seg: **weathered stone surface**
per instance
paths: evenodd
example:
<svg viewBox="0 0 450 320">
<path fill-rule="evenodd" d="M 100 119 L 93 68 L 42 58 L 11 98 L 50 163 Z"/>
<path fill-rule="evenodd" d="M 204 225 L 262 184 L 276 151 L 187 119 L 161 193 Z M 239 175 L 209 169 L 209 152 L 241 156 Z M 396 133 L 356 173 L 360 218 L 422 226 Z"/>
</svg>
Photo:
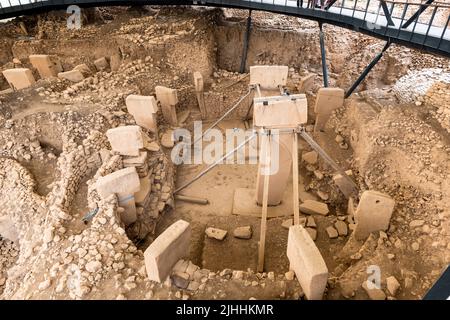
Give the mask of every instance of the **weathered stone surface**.
<svg viewBox="0 0 450 320">
<path fill-rule="evenodd" d="M 301 212 L 302 212 L 306 214 L 313 214 L 326 215 L 330 212 L 329 211 L 327 204 L 318 201 L 312 200 L 306 200 L 306 201 L 302 203 L 299 207 Z"/>
<path fill-rule="evenodd" d="M 334 227 L 330 226 L 326 228 L 326 231 L 330 239 L 333 239 L 338 237 L 338 232 Z"/>
<path fill-rule="evenodd" d="M 326 123 L 334 110 L 343 106 L 344 100 L 344 90 L 339 88 L 320 88 L 317 94 L 315 106 L 314 111 L 317 115 L 315 124 L 314 131 L 319 131 L 324 129 Z"/>
<path fill-rule="evenodd" d="M 245 226 L 241 227 L 237 227 L 234 231 L 233 233 L 234 237 L 241 239 L 250 239 L 252 236 L 252 231 L 251 226 Z"/>
<path fill-rule="evenodd" d="M 13 90 L 18 90 L 26 88 L 34 84 L 35 80 L 32 73 L 30 69 L 24 68 L 17 68 L 13 69 L 3 70 L 3 74 L 8 83 Z"/>
<path fill-rule="evenodd" d="M 140 153 L 139 149 L 143 148 L 143 140 L 141 130 L 139 126 L 123 126 L 118 128 L 109 129 L 106 133 L 112 149 L 122 155 L 134 156 L 138 156 Z"/>
<path fill-rule="evenodd" d="M 296 127 L 307 122 L 307 100 L 305 94 L 296 94 L 298 95 L 254 98 L 254 105 L 253 120 L 255 126 L 273 128 L 285 128 Z"/>
<path fill-rule="evenodd" d="M 160 282 L 161 283 L 168 277 L 174 266 L 180 259 L 188 255 L 190 242 L 191 232 L 190 224 L 183 220 L 179 220 L 168 228 L 160 235 L 153 242 L 144 252 L 145 264 L 149 280 Z"/>
<path fill-rule="evenodd" d="M 286 229 L 289 229 L 293 224 L 293 220 L 292 218 L 290 219 L 284 220 L 282 223 L 282 227 Z"/>
<path fill-rule="evenodd" d="M 177 118 L 176 109 L 175 107 L 178 102 L 177 90 L 161 86 L 156 86 L 155 89 L 157 99 L 161 104 L 162 111 L 164 119 L 171 125 L 175 126 L 178 122 Z"/>
<path fill-rule="evenodd" d="M 290 262 L 290 269 L 294 271 L 305 294 L 309 300 L 321 300 L 327 283 L 328 275 L 328 269 L 317 247 L 305 228 L 299 225 L 290 227 L 289 232 L 287 250 L 287 255 Z"/>
<path fill-rule="evenodd" d="M 333 176 L 333 181 L 346 198 L 349 198 L 354 192 L 354 186 L 344 177 L 340 174 L 337 174 Z"/>
<path fill-rule="evenodd" d="M 152 96 L 129 95 L 126 99 L 126 104 L 128 112 L 132 114 L 137 124 L 153 132 L 157 132 L 157 118 L 156 114 L 158 110 L 157 100 Z"/>
<path fill-rule="evenodd" d="M 70 71 L 62 72 L 58 73 L 58 76 L 59 78 L 68 80 L 72 82 L 79 82 L 83 80 L 84 78 L 84 77 L 81 71 L 77 70 L 72 70 Z"/>
<path fill-rule="evenodd" d="M 315 80 L 316 76 L 316 74 L 312 73 L 301 78 L 300 81 L 299 85 L 297 87 L 300 93 L 305 93 L 310 90 L 311 90 Z"/>
<path fill-rule="evenodd" d="M 266 89 L 276 89 L 280 86 L 285 86 L 287 81 L 288 75 L 288 66 L 272 66 L 266 65 L 268 66 L 250 66 L 250 84 L 254 85 L 259 84 L 261 88 Z"/>
<path fill-rule="evenodd" d="M 379 231 L 385 231 L 388 229 L 390 220 L 394 209 L 395 201 L 387 195 L 376 191 L 365 191 L 362 195 L 355 213 L 356 227 L 354 232 L 357 240 L 365 240 L 372 232 Z"/>
<path fill-rule="evenodd" d="M 393 276 L 391 276 L 386 278 L 386 284 L 388 292 L 393 296 L 396 296 L 397 293 L 399 288 L 400 288 L 400 284 L 397 279 Z"/>
<path fill-rule="evenodd" d="M 37 69 L 39 74 L 42 79 L 53 77 L 56 77 L 59 73 L 63 71 L 62 67 L 58 59 L 55 58 L 48 55 L 44 55 L 39 54 L 39 55 L 29 55 L 30 62 L 33 66 L 33 67 Z"/>
<path fill-rule="evenodd" d="M 106 58 L 104 57 L 102 57 L 94 61 L 94 64 L 96 68 L 98 71 L 102 71 L 107 69 L 109 68 L 109 64 Z"/>
<path fill-rule="evenodd" d="M 342 221 L 337 221 L 334 225 L 336 229 L 338 232 L 339 236 L 347 236 L 348 232 L 348 228 L 346 223 Z"/>
<path fill-rule="evenodd" d="M 0 216 L 0 236 L 4 238 L 8 239 L 14 242 L 18 242 L 18 234 L 13 222 L 12 221 L 8 216 Z"/>
<path fill-rule="evenodd" d="M 228 231 L 216 228 L 209 227 L 205 230 L 205 234 L 210 238 L 216 239 L 220 241 L 222 241 L 226 236 Z"/>
<path fill-rule="evenodd" d="M 367 280 L 363 282 L 362 286 L 365 291 L 371 300 L 385 300 L 386 298 L 386 296 L 384 292 L 380 288 L 376 288 L 372 287 L 369 289 L 370 288 L 368 287 Z M 374 286 L 374 284 L 371 285 Z"/>
<path fill-rule="evenodd" d="M 133 167 L 129 167 L 114 172 L 108 175 L 99 178 L 96 183 L 96 189 L 98 193 L 101 197 L 105 199 L 112 194 L 131 195 L 139 191 L 140 187 L 140 182 L 139 177 L 135 168 Z"/>
<path fill-rule="evenodd" d="M 313 241 L 315 241 L 317 238 L 317 230 L 312 228 L 306 227 L 308 228 L 305 228 L 308 233 Z"/>
<path fill-rule="evenodd" d="M 317 152 L 313 150 L 314 151 L 306 152 L 302 153 L 302 160 L 309 164 L 316 164 L 318 160 L 318 154 Z"/>
</svg>

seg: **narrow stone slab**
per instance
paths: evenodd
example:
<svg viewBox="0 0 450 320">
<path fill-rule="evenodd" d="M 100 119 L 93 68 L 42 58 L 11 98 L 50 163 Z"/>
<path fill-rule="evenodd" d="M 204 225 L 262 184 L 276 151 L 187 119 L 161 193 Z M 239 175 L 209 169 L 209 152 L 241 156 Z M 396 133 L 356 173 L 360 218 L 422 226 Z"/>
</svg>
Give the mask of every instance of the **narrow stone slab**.
<svg viewBox="0 0 450 320">
<path fill-rule="evenodd" d="M 156 86 L 155 89 L 157 99 L 161 104 L 162 111 L 164 119 L 171 125 L 177 125 L 178 121 L 177 122 L 176 107 L 175 107 L 178 102 L 177 90 L 161 86 Z"/>
<path fill-rule="evenodd" d="M 350 198 L 352 194 L 356 191 L 354 187 L 345 177 L 340 174 L 337 174 L 333 176 L 333 181 L 346 198 Z"/>
<path fill-rule="evenodd" d="M 330 212 L 329 211 L 327 204 L 318 201 L 312 200 L 306 200 L 306 201 L 302 203 L 299 207 L 301 212 L 302 212 L 306 214 L 313 214 L 326 215 Z"/>
<path fill-rule="evenodd" d="M 135 201 L 135 198 L 133 194 L 123 193 L 125 194 L 118 193 L 118 204 L 120 208 L 121 206 L 124 210 L 120 215 L 121 221 L 127 226 L 133 223 L 137 220 L 137 213 Z"/>
<path fill-rule="evenodd" d="M 321 300 L 327 283 L 328 275 L 328 270 L 324 260 L 321 255 L 320 252 L 306 229 L 299 225 L 291 226 L 289 230 L 287 249 L 287 254 L 290 264 L 290 269 L 294 271 L 297 278 L 308 300 Z"/>
<path fill-rule="evenodd" d="M 204 82 L 202 74 L 199 72 L 197 71 L 193 73 L 194 83 L 196 93 L 197 92 L 202 92 L 204 89 Z"/>
<path fill-rule="evenodd" d="M 58 59 L 57 59 L 48 55 L 40 54 L 38 55 L 30 55 L 29 58 L 30 62 L 33 66 L 33 67 L 37 69 L 39 74 L 42 79 L 44 79 L 52 77 L 56 77 L 59 73 L 63 71 L 62 67 Z"/>
<path fill-rule="evenodd" d="M 157 237 L 149 247 L 144 252 L 145 265 L 149 279 L 161 283 L 169 276 L 173 268 L 178 261 L 188 255 L 190 242 L 191 232 L 190 224 L 183 220 L 178 220 Z"/>
<path fill-rule="evenodd" d="M 297 94 L 297 95 L 254 98 L 254 107 L 253 120 L 255 126 L 274 128 L 285 128 L 296 127 L 307 122 L 307 100 L 305 94 Z"/>
<path fill-rule="evenodd" d="M 137 156 L 141 153 L 139 149 L 143 148 L 143 139 L 140 127 L 138 126 L 122 126 L 116 128 L 110 129 L 106 132 L 109 142 L 113 151 L 117 152 L 122 155 Z"/>
<path fill-rule="evenodd" d="M 390 220 L 395 206 L 395 201 L 387 195 L 380 192 L 370 190 L 363 193 L 355 213 L 356 226 L 354 232 L 356 239 L 363 240 L 367 238 L 370 234 L 370 233 L 383 230 L 384 231 L 388 229 Z"/>
<path fill-rule="evenodd" d="M 315 80 L 316 76 L 316 74 L 312 73 L 313 74 L 309 74 L 301 78 L 299 85 L 297 87 L 300 93 L 305 93 L 310 90 L 311 90 Z"/>
<path fill-rule="evenodd" d="M 320 88 L 317 94 L 314 110 L 317 115 L 315 124 L 314 131 L 319 131 L 324 129 L 326 123 L 334 110 L 343 106 L 344 100 L 344 90 L 340 88 Z"/>
<path fill-rule="evenodd" d="M 8 83 L 13 90 L 20 90 L 29 87 L 35 83 L 35 80 L 33 75 L 30 69 L 26 68 L 16 68 L 14 69 L 10 69 L 3 71 L 3 74 Z"/>
<path fill-rule="evenodd" d="M 69 71 L 63 72 L 58 73 L 58 78 L 64 79 L 73 82 L 79 82 L 83 80 L 84 78 L 84 77 L 81 71 L 77 70 L 73 70 Z"/>
<path fill-rule="evenodd" d="M 261 88 L 266 89 L 275 89 L 279 86 L 285 86 L 287 82 L 288 74 L 288 66 L 278 66 L 250 66 L 250 84 L 253 85 L 259 84 Z"/>
<path fill-rule="evenodd" d="M 141 179 L 140 180 L 140 190 L 136 193 L 135 194 L 135 201 L 137 205 L 143 206 L 148 199 L 150 193 L 152 189 L 151 186 L 151 182 L 150 175 Z"/>
<path fill-rule="evenodd" d="M 140 190 L 140 180 L 135 167 L 129 167 L 114 172 L 108 175 L 99 178 L 96 183 L 96 189 L 98 193 L 101 197 L 105 199 L 112 194 L 119 194 L 125 196 L 132 195 Z"/>
<path fill-rule="evenodd" d="M 137 124 L 153 132 L 157 132 L 157 121 L 156 114 L 158 110 L 157 100 L 152 96 L 130 95 L 126 99 L 126 104 L 128 112 L 133 116 Z"/>
</svg>

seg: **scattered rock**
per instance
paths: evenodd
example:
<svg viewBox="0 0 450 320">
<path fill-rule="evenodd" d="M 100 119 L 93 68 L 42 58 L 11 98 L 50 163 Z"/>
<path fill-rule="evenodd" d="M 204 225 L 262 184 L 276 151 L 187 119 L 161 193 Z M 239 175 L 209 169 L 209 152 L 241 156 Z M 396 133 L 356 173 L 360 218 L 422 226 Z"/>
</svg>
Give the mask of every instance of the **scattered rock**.
<svg viewBox="0 0 450 320">
<path fill-rule="evenodd" d="M 213 238 L 222 241 L 226 236 L 228 231 L 220 229 L 210 227 L 205 230 L 205 234 L 210 238 Z"/>
<path fill-rule="evenodd" d="M 391 277 L 386 278 L 386 283 L 388 292 L 393 296 L 396 296 L 397 292 L 400 287 L 400 284 L 394 276 L 389 276 Z"/>
<path fill-rule="evenodd" d="M 346 223 L 342 221 L 337 221 L 334 225 L 337 231 L 340 236 L 347 236 L 348 232 L 348 228 Z"/>
<path fill-rule="evenodd" d="M 330 239 L 333 239 L 338 237 L 338 232 L 334 227 L 330 226 L 326 228 L 326 231 Z"/>
<path fill-rule="evenodd" d="M 237 227 L 234 231 L 233 233 L 234 237 L 241 239 L 250 239 L 252 236 L 252 231 L 251 226 L 245 226 L 241 227 Z"/>
<path fill-rule="evenodd" d="M 301 212 L 305 213 L 306 214 L 312 214 L 327 215 L 329 212 L 327 204 L 318 201 L 312 200 L 306 200 L 306 201 L 302 203 L 299 207 Z"/>
</svg>

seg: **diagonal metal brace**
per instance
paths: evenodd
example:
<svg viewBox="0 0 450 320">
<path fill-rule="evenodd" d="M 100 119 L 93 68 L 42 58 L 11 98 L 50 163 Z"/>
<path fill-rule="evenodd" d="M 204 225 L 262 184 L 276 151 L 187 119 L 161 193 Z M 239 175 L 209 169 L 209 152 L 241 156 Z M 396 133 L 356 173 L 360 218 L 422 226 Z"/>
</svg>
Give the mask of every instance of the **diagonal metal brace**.
<svg viewBox="0 0 450 320">
<path fill-rule="evenodd" d="M 412 23 L 428 8 L 428 6 L 434 2 L 434 0 L 428 0 L 427 2 L 420 6 L 420 8 L 401 26 L 402 29 L 408 28 L 411 24 Z"/>
</svg>

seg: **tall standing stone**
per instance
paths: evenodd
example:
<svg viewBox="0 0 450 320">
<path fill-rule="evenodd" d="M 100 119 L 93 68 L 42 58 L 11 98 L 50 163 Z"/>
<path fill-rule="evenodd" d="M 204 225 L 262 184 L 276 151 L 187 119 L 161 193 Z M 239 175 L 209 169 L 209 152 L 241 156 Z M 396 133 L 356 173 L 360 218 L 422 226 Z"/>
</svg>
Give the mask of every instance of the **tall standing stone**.
<svg viewBox="0 0 450 320">
<path fill-rule="evenodd" d="M 161 86 L 156 86 L 155 89 L 157 99 L 161 104 L 162 111 L 164 119 L 172 126 L 176 126 L 178 123 L 176 111 L 176 105 L 178 102 L 177 90 Z"/>
<path fill-rule="evenodd" d="M 323 130 L 329 118 L 334 110 L 339 108 L 343 106 L 344 100 L 344 90 L 340 88 L 320 88 L 317 94 L 316 99 L 314 110 L 316 114 L 316 121 L 314 129 L 315 132 Z"/>
<path fill-rule="evenodd" d="M 37 69 L 39 74 L 42 79 L 53 77 L 57 77 L 58 73 L 62 72 L 63 70 L 59 60 L 54 57 L 47 55 L 40 54 L 36 55 L 29 55 L 30 62 L 33 66 L 33 67 Z"/>
<path fill-rule="evenodd" d="M 147 129 L 155 133 L 157 132 L 157 115 L 158 107 L 156 99 L 152 96 L 130 95 L 126 99 L 126 104 L 128 112 L 133 116 L 135 120 L 138 125 Z"/>
<path fill-rule="evenodd" d="M 13 90 L 20 90 L 29 87 L 35 83 L 35 80 L 33 75 L 30 69 L 26 68 L 16 68 L 14 69 L 10 69 L 3 71 L 3 74 L 8 83 Z"/>
</svg>

